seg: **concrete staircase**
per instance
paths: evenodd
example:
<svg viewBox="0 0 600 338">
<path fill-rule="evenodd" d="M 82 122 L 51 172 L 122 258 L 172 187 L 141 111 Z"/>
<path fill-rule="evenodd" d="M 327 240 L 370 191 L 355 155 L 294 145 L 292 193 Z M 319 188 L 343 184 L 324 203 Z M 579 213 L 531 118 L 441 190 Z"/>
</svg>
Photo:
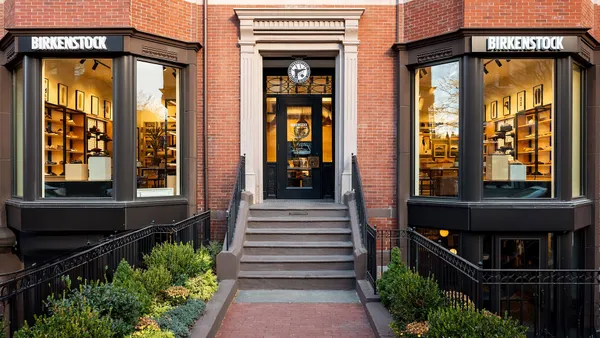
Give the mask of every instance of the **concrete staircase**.
<svg viewBox="0 0 600 338">
<path fill-rule="evenodd" d="M 267 289 L 324 290 L 332 289 L 347 290 L 355 288 L 355 279 L 353 253 L 353 247 L 347 206 L 341 204 L 297 201 L 299 202 L 269 202 L 251 206 L 244 246 L 244 253 L 241 259 L 238 280 L 241 289 Z"/>
</svg>

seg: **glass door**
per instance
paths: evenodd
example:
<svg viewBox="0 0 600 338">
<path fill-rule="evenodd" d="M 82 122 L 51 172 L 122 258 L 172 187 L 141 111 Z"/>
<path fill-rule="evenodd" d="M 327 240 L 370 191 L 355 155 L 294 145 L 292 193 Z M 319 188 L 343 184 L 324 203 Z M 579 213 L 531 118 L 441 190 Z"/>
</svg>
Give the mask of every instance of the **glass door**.
<svg viewBox="0 0 600 338">
<path fill-rule="evenodd" d="M 321 190 L 322 135 L 321 98 L 305 97 L 285 97 L 278 100 L 277 146 L 278 198 L 311 199 L 318 199 L 322 197 Z"/>
</svg>

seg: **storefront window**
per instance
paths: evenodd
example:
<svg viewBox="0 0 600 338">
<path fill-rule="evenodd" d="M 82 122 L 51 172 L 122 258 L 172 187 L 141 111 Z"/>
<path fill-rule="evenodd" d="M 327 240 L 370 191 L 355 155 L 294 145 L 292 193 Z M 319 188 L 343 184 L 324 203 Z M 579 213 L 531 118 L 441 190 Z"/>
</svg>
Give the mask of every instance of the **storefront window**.
<svg viewBox="0 0 600 338">
<path fill-rule="evenodd" d="M 24 132 L 23 125 L 24 127 L 24 111 L 23 106 L 24 102 L 23 91 L 23 82 L 24 78 L 23 67 L 20 66 L 13 71 L 13 103 L 13 116 L 14 120 L 13 124 L 14 132 L 13 150 L 14 162 L 14 184 L 13 191 L 14 195 L 21 197 L 23 196 L 23 174 L 24 154 L 23 150 Z"/>
<path fill-rule="evenodd" d="M 483 59 L 484 85 L 483 172 L 483 194 L 485 198 L 531 198 L 554 197 L 554 109 L 553 101 L 554 67 L 554 60 L 508 59 Z"/>
<path fill-rule="evenodd" d="M 450 63 L 417 69 L 415 73 L 415 144 L 414 152 L 416 156 L 415 163 L 415 195 L 422 196 L 445 196 L 454 197 L 458 196 L 459 148 L 459 62 Z"/>
<path fill-rule="evenodd" d="M 113 147 L 113 115 L 112 104 L 113 100 L 112 59 L 43 59 L 42 94 L 43 108 L 42 117 L 42 138 L 43 142 L 42 161 L 43 172 L 42 185 L 42 197 L 50 198 L 57 197 L 112 197 Z"/>
<path fill-rule="evenodd" d="M 180 69 L 146 62 L 137 61 L 137 146 L 136 151 L 137 161 L 137 197 L 171 196 L 180 194 L 180 151 L 179 110 L 179 83 Z"/>
<path fill-rule="evenodd" d="M 578 197 L 582 195 L 582 155 L 581 157 L 582 149 L 582 98 L 582 70 L 580 66 L 573 64 L 573 82 L 572 86 L 573 90 L 572 101 L 572 197 Z"/>
<path fill-rule="evenodd" d="M 430 240 L 435 242 L 441 245 L 447 249 L 451 252 L 455 254 L 460 255 L 460 233 L 457 231 L 452 231 L 443 229 L 421 228 L 416 228 L 417 232 Z"/>
</svg>

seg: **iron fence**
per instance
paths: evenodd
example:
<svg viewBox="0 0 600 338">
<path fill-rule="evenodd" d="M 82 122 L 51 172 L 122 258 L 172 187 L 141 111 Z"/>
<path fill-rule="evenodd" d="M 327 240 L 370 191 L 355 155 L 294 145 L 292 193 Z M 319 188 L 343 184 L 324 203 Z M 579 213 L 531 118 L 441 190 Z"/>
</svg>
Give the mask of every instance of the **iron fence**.
<svg viewBox="0 0 600 338">
<path fill-rule="evenodd" d="M 64 277 L 68 277 L 75 289 L 83 281 L 110 280 L 119 263 L 124 259 L 129 262 L 132 266 L 139 267 L 143 266 L 143 256 L 150 253 L 155 245 L 166 242 L 185 243 L 192 243 L 196 250 L 200 243 L 208 244 L 210 237 L 210 210 L 176 223 L 167 225 L 153 225 L 123 234 L 115 236 L 111 236 L 97 244 L 63 259 L 18 272 L 12 275 L 6 280 L 0 283 L 0 319 L 5 318 L 9 325 L 9 331 L 13 332 L 22 326 L 26 319 L 31 325 L 35 315 L 39 315 L 45 312 L 44 303 L 50 295 L 61 294 L 67 287 Z"/>
<path fill-rule="evenodd" d="M 367 237 L 367 277 L 376 291 L 376 280 L 385 270 L 391 259 L 391 249 L 398 246 L 403 254 L 403 261 L 411 268 L 422 276 L 434 278 L 442 290 L 449 296 L 452 306 L 461 307 L 471 304 L 479 309 L 486 309 L 502 316 L 508 315 L 529 328 L 528 337 L 597 337 L 598 305 L 594 302 L 600 281 L 600 271 L 596 270 L 524 269 L 515 270 L 499 269 L 485 269 L 466 260 L 411 229 L 401 230 L 377 230 L 370 228 L 366 231 Z"/>
<path fill-rule="evenodd" d="M 240 157 L 238 165 L 236 177 L 231 199 L 228 208 L 226 212 L 226 235 L 225 233 L 226 240 L 225 242 L 226 246 L 226 250 L 228 250 L 233 240 L 237 220 L 238 216 L 239 208 L 241 201 L 241 192 L 245 190 L 245 155 Z"/>
</svg>

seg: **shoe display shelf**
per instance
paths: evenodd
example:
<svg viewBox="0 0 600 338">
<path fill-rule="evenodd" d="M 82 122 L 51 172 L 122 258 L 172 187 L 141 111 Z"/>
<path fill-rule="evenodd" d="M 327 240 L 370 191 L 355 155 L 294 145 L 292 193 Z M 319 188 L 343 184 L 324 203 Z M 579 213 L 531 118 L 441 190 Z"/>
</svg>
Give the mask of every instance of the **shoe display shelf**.
<svg viewBox="0 0 600 338">
<path fill-rule="evenodd" d="M 516 136 L 514 124 L 515 116 L 511 115 L 506 117 L 485 122 L 483 130 L 483 176 L 485 181 L 496 181 L 500 180 L 507 181 L 511 180 L 509 173 L 509 169 L 508 158 L 514 155 L 515 136 Z M 492 168 L 497 168 L 496 172 L 492 172 Z"/>
<path fill-rule="evenodd" d="M 111 156 L 112 152 L 112 121 L 96 115 L 86 115 L 86 127 L 87 125 L 86 136 L 87 142 L 85 142 L 86 162 L 89 175 L 88 178 L 89 181 L 110 181 L 112 178 L 112 160 Z"/>
<path fill-rule="evenodd" d="M 516 139 L 517 139 L 515 152 L 516 154 L 515 158 L 526 166 L 526 181 L 552 181 L 553 143 L 553 130 L 552 109 L 551 104 L 547 104 L 517 113 Z"/>
</svg>

